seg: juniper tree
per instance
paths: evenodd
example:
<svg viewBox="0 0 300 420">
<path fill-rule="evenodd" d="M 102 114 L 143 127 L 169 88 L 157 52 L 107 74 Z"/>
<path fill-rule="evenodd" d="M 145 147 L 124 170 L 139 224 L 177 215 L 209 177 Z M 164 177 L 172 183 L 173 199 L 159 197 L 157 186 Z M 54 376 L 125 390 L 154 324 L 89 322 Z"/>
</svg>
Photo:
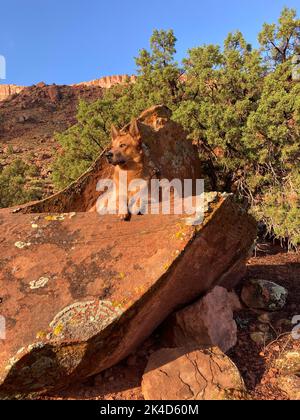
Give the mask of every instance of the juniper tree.
<svg viewBox="0 0 300 420">
<path fill-rule="evenodd" d="M 180 100 L 182 92 L 181 71 L 175 59 L 176 49 L 176 40 L 173 30 L 166 31 L 162 30 L 154 30 L 153 34 L 150 40 L 150 51 L 143 49 L 139 52 L 139 56 L 135 59 L 139 77 L 134 88 L 134 95 L 137 102 L 142 104 L 139 107 L 140 110 L 145 106 L 163 103 L 173 108 L 176 103 Z"/>
<path fill-rule="evenodd" d="M 293 82 L 291 78 L 292 68 L 291 59 L 279 65 L 275 71 L 266 77 L 262 95 L 258 108 L 249 117 L 243 138 L 243 144 L 249 160 L 240 180 L 240 186 L 251 199 L 255 214 L 267 224 L 270 232 L 281 238 L 287 238 L 290 244 L 295 245 L 300 241 L 300 101 L 300 83 Z"/>
<path fill-rule="evenodd" d="M 261 92 L 265 70 L 261 63 L 261 58 L 258 51 L 251 49 L 240 32 L 230 34 L 225 41 L 223 50 L 218 46 L 211 45 L 198 47 L 189 51 L 188 56 L 184 63 L 187 81 L 185 96 L 174 114 L 175 120 L 181 123 L 189 133 L 190 138 L 198 145 L 200 156 L 205 157 L 213 189 L 220 189 L 230 191 L 237 177 L 240 170 L 245 164 L 247 157 L 244 152 L 244 147 L 241 141 L 244 127 L 251 112 L 257 108 Z"/>
<path fill-rule="evenodd" d="M 300 19 L 298 19 L 296 10 L 285 7 L 282 12 L 277 24 L 270 24 L 266 23 L 263 25 L 263 29 L 259 35 L 259 40 L 261 48 L 267 62 L 271 68 L 283 63 L 293 56 L 296 49 L 300 47 Z"/>
<path fill-rule="evenodd" d="M 81 101 L 79 103 L 77 115 L 77 123 L 62 133 L 58 133 L 54 136 L 61 147 L 60 152 L 53 165 L 52 170 L 52 176 L 54 184 L 58 188 L 63 188 L 76 179 L 88 169 L 108 143 L 111 124 L 115 122 L 114 113 L 114 105 L 111 99 L 110 98 L 100 99 L 91 104 Z"/>
</svg>

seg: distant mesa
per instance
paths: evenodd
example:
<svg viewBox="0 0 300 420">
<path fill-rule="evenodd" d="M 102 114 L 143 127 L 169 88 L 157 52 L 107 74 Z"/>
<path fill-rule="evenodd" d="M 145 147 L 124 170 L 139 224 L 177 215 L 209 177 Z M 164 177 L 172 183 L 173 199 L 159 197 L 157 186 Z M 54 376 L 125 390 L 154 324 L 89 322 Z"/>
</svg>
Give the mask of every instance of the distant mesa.
<svg viewBox="0 0 300 420">
<path fill-rule="evenodd" d="M 128 76 L 130 75 L 114 75 L 112 76 L 107 76 L 97 79 L 91 81 L 83 82 L 76 84 L 72 84 L 71 86 L 76 88 L 81 86 L 92 87 L 100 87 L 104 89 L 108 89 L 115 85 L 119 84 L 134 83 L 137 77 L 134 75 Z M 4 100 L 15 94 L 20 93 L 26 86 L 20 86 L 12 84 L 0 84 L 0 101 Z M 41 82 L 35 85 L 41 88 L 46 86 L 45 82 Z"/>
<path fill-rule="evenodd" d="M 78 83 L 79 84 L 74 84 L 71 86 L 94 86 L 104 88 L 106 89 L 110 88 L 115 85 L 119 84 L 134 83 L 138 77 L 134 75 L 129 76 L 127 75 L 115 75 L 113 76 L 108 76 L 98 79 L 86 82 Z"/>
<path fill-rule="evenodd" d="M 24 88 L 23 86 L 19 86 L 11 84 L 9 85 L 2 84 L 4 85 L 0 85 L 0 101 L 2 101 L 8 98 L 9 96 L 20 93 Z"/>
</svg>

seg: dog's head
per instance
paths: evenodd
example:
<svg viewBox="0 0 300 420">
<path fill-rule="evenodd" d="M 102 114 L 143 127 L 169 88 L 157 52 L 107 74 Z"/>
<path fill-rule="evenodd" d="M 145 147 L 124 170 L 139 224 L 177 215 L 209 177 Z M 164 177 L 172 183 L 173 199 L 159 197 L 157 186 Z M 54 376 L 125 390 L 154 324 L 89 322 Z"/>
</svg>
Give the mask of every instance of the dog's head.
<svg viewBox="0 0 300 420">
<path fill-rule="evenodd" d="M 111 131 L 112 139 L 112 145 L 110 150 L 106 153 L 106 157 L 109 163 L 115 166 L 125 166 L 131 163 L 136 162 L 141 162 L 142 148 L 141 136 L 137 120 L 133 120 L 130 125 L 128 132 L 121 132 L 113 126 Z"/>
</svg>

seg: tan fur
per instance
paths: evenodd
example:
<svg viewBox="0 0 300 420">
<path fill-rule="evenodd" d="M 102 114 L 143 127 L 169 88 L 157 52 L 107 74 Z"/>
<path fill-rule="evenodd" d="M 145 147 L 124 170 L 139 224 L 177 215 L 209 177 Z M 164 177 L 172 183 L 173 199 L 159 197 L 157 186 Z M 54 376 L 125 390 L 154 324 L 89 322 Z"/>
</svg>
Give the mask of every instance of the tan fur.
<svg viewBox="0 0 300 420">
<path fill-rule="evenodd" d="M 144 179 L 149 181 L 150 175 L 148 170 L 145 164 L 144 155 L 142 147 L 141 137 L 137 121 L 133 119 L 128 132 L 124 133 L 119 131 L 113 125 L 111 134 L 112 136 L 112 143 L 110 151 L 108 152 L 110 163 L 112 163 L 115 167 L 113 179 L 115 183 L 118 197 L 119 197 L 119 177 L 122 172 L 127 172 L 127 202 L 126 204 L 127 210 L 126 214 L 119 214 L 119 217 L 123 220 L 127 220 L 130 216 L 128 209 L 128 202 L 135 192 L 128 192 L 128 186 L 132 180 L 139 179 Z M 89 211 L 92 212 L 96 211 L 96 205 Z"/>
</svg>

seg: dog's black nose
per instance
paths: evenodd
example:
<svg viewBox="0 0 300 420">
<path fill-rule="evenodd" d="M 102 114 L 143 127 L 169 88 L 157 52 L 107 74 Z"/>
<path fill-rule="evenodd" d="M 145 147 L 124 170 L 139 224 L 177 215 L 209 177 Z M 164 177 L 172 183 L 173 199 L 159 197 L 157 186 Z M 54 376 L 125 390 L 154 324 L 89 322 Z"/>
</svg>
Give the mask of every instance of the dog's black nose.
<svg viewBox="0 0 300 420">
<path fill-rule="evenodd" d="M 106 158 L 111 159 L 113 157 L 113 153 L 110 151 L 109 151 L 105 154 Z"/>
</svg>

